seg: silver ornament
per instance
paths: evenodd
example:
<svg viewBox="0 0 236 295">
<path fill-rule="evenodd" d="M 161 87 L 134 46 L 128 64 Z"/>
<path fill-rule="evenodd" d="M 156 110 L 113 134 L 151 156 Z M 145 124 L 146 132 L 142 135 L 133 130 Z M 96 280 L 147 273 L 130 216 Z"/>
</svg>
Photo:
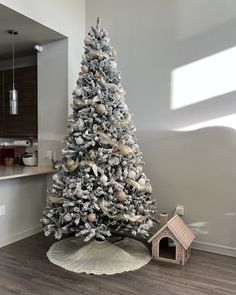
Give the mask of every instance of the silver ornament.
<svg viewBox="0 0 236 295">
<path fill-rule="evenodd" d="M 76 88 L 75 91 L 74 91 L 76 96 L 81 96 L 82 94 L 82 89 L 80 88 Z"/>
<path fill-rule="evenodd" d="M 144 178 L 140 178 L 138 181 L 139 184 L 141 185 L 145 185 L 146 182 Z"/>
<path fill-rule="evenodd" d="M 116 69 L 117 68 L 117 64 L 116 61 L 110 61 L 110 66 L 112 69 Z"/>
<path fill-rule="evenodd" d="M 77 138 L 76 138 L 75 142 L 76 140 L 76 144 L 81 145 L 84 141 L 82 137 L 81 136 Z"/>
<path fill-rule="evenodd" d="M 128 173 L 129 178 L 134 179 L 135 179 L 136 175 L 135 171 L 133 170 L 129 171 L 129 175 Z"/>
<path fill-rule="evenodd" d="M 72 220 L 72 217 L 70 213 L 67 213 L 64 217 L 64 219 L 68 222 Z"/>
<path fill-rule="evenodd" d="M 55 173 L 52 177 L 53 180 L 56 181 L 59 179 L 58 175 L 56 174 Z"/>
</svg>

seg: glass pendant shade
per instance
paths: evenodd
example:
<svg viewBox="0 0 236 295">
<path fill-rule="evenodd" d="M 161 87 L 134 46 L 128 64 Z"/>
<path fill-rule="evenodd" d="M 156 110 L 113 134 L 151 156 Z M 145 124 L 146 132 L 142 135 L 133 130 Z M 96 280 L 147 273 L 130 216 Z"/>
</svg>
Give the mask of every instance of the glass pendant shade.
<svg viewBox="0 0 236 295">
<path fill-rule="evenodd" d="M 18 113 L 18 91 L 15 89 L 11 89 L 13 90 L 9 90 L 10 106 L 10 115 L 17 115 Z"/>
<path fill-rule="evenodd" d="M 9 30 L 8 33 L 12 35 L 12 69 L 13 85 L 11 90 L 9 90 L 9 111 L 10 115 L 17 115 L 18 113 L 18 92 L 15 88 L 15 50 L 14 37 L 19 33 L 15 30 Z"/>
</svg>

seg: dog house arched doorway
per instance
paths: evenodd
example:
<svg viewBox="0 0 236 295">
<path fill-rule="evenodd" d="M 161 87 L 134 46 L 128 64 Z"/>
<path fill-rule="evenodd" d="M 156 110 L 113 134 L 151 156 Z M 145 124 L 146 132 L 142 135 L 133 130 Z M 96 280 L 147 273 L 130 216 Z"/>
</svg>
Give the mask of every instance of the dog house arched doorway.
<svg viewBox="0 0 236 295">
<path fill-rule="evenodd" d="M 176 244 L 174 240 L 168 237 L 163 237 L 159 242 L 159 257 L 162 258 L 176 261 Z"/>
</svg>

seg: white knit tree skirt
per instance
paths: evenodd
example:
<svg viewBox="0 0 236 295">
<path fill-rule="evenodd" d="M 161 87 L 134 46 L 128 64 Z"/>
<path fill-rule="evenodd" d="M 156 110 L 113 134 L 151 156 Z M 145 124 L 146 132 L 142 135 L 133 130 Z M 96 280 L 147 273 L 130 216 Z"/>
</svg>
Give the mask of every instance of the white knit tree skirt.
<svg viewBox="0 0 236 295">
<path fill-rule="evenodd" d="M 53 263 L 67 270 L 78 273 L 82 273 L 100 275 L 105 274 L 110 275 L 138 269 L 148 263 L 151 259 L 150 251 L 143 243 L 131 238 L 124 238 L 123 240 L 113 243 L 106 241 L 101 241 L 92 240 L 85 244 L 81 239 L 75 238 L 68 238 L 53 244 L 47 252 L 48 259 Z"/>
</svg>

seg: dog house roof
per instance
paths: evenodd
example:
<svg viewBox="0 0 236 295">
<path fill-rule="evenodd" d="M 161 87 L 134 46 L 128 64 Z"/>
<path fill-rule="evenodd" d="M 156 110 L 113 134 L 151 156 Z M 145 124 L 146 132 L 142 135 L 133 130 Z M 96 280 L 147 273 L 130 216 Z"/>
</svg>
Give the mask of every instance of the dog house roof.
<svg viewBox="0 0 236 295">
<path fill-rule="evenodd" d="M 150 242 L 158 236 L 164 229 L 168 228 L 179 242 L 185 249 L 188 249 L 191 245 L 191 244 L 195 237 L 191 230 L 188 227 L 181 218 L 177 215 L 176 215 L 170 219 L 161 229 L 148 240 L 148 242 Z"/>
</svg>

